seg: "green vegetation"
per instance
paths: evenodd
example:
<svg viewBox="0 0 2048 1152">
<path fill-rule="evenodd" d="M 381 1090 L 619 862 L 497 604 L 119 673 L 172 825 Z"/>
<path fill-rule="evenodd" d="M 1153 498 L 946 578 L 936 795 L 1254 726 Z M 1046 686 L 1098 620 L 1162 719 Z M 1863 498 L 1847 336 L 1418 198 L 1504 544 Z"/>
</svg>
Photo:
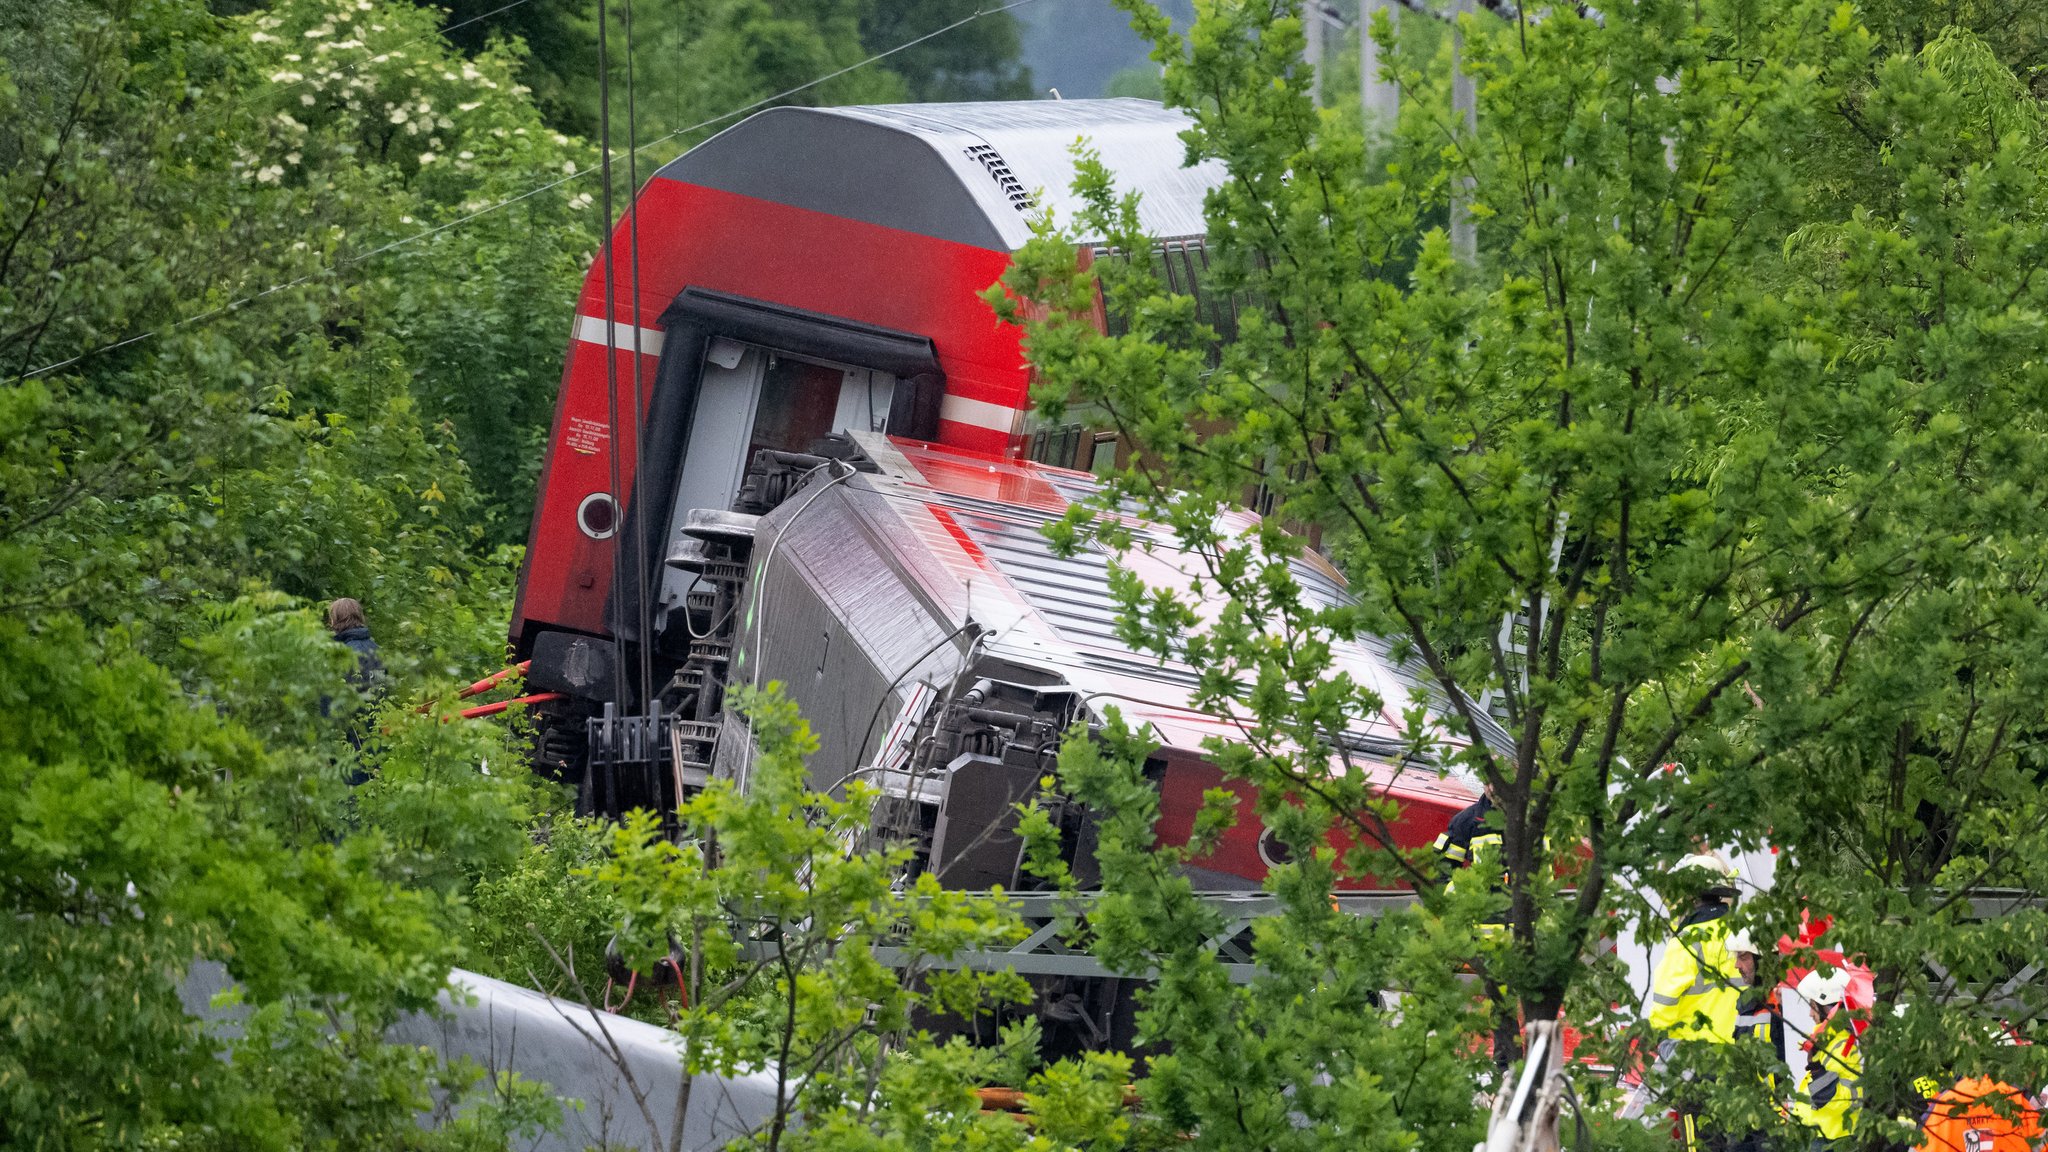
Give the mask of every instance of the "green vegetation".
<svg viewBox="0 0 2048 1152">
<path fill-rule="evenodd" d="M 1125 579 L 1126 636 L 1203 670 L 1206 703 L 1241 718 L 1248 742 L 1216 750 L 1295 852 L 1270 885 L 1288 908 L 1258 938 L 1270 978 L 1232 989 L 1200 945 L 1210 925 L 1151 849 L 1137 743 L 1069 748 L 1067 782 L 1119 816 L 1103 870 L 1120 910 L 1099 949 L 1126 970 L 1161 969 L 1140 1027 L 1173 1050 L 1140 1086 L 1149 1107 L 1204 1146 L 1357 1147 L 1366 1134 L 1423 1133 L 1424 1146 L 1469 1147 L 1481 1117 L 1454 1066 L 1511 1054 L 1517 1022 L 1567 1015 L 1609 1061 L 1654 1041 L 1603 938 L 1621 924 L 1652 940 L 1666 931 L 1652 888 L 1683 910 L 1671 868 L 1698 843 L 1779 849 L 1778 888 L 1740 913 L 1760 941 L 1796 931 L 1800 908 L 1838 916 L 1837 939 L 1874 968 L 1882 1017 L 1864 1038 L 1865 1143 L 1904 1138 L 1921 1105 L 1910 1081 L 1992 1070 L 2021 1085 L 2043 1082 L 2042 1049 L 1993 1045 L 2001 1018 L 2037 1031 L 2038 982 L 1978 1000 L 2048 947 L 2048 919 L 2038 907 L 1977 919 L 1964 888 L 2048 888 L 2038 739 L 2048 465 L 2043 110 L 2007 62 L 2032 52 L 2028 18 L 1979 36 L 1955 24 L 1864 27 L 1849 6 L 1728 1 L 1467 21 L 1480 130 L 1468 136 L 1401 50 L 1406 107 L 1393 139 L 1367 146 L 1352 114 L 1310 107 L 1297 20 L 1256 5 L 1217 10 L 1181 39 L 1140 2 L 1130 7 L 1158 44 L 1169 99 L 1197 117 L 1190 156 L 1224 161 L 1232 176 L 1209 206 L 1216 288 L 1238 294 L 1239 336 L 1228 346 L 1139 259 L 1094 264 L 1127 336 L 1106 337 L 1084 320 L 1094 289 L 1057 233 L 1036 242 L 1006 283 L 1038 308 L 1029 343 L 1045 405 L 1097 404 L 1137 449 L 1115 492 L 1173 528 L 1232 606 L 1214 620 Z M 1391 636 L 1478 733 L 1487 699 L 1505 735 L 1458 749 L 1421 736 L 1414 751 L 1451 759 L 1488 784 L 1502 814 L 1501 935 L 1472 933 L 1483 897 L 1448 893 L 1379 846 L 1388 809 L 1353 774 L 1326 777 L 1344 719 L 1404 702 L 1343 674 L 1321 636 Z M 1717 1068 L 1707 1116 L 1724 1131 L 1777 1125 L 1754 1053 L 1684 1050 L 1652 1080 Z M 1422 881 L 1427 911 L 1364 925 L 1330 913 L 1328 894 L 1340 878 L 1402 874 Z M 1361 598 L 1357 606 L 1318 604 L 1286 564 L 1305 546 L 1281 523 L 1312 523 Z M 1084 232 L 1138 254 L 1148 247 L 1105 170 L 1086 165 Z M 1460 260 L 1438 224 L 1463 179 L 1479 226 L 1476 260 Z M 1265 528 L 1234 535 L 1218 515 L 1262 482 L 1278 501 Z M 1462 954 L 1499 994 L 1462 993 L 1425 974 Z M 1121 538 L 1120 523 L 1077 508 L 1062 536 Z M 1410 987 L 1399 1017 L 1373 1011 L 1364 989 Z M 1578 1099 L 1598 1101 L 1606 1078 L 1575 1072 Z"/>
<path fill-rule="evenodd" d="M 1015 976 L 952 972 L 944 958 L 1017 938 L 1006 903 L 900 880 L 907 853 L 863 839 L 874 795 L 808 786 L 809 731 L 773 687 L 745 700 L 759 743 L 745 796 L 719 782 L 684 805 L 675 841 L 644 815 L 615 828 L 573 820 L 556 789 L 528 777 L 520 723 L 451 723 L 452 685 L 495 667 L 578 275 L 605 225 L 591 184 L 595 8 L 547 3 L 437 11 L 391 0 L 58 0 L 0 11 L 0 971 L 0 1147 L 506 1148 L 556 1109 L 547 1089 L 381 1042 L 387 1024 L 432 1005 L 455 963 L 595 1003 L 608 949 L 641 973 L 679 956 L 681 989 L 643 991 L 631 1011 L 683 1034 L 693 1069 L 772 1068 L 791 1094 L 754 1143 L 772 1149 L 1470 1148 L 1486 1122 L 1473 1088 L 1512 1056 L 1518 1022 L 1567 1014 L 1605 1061 L 1649 1042 L 1605 936 L 1664 931 L 1652 894 L 1695 842 L 1780 849 L 1779 889 L 1740 913 L 1761 939 L 1795 931 L 1801 908 L 1833 913 L 1889 1008 L 1868 1036 L 1864 1144 L 1904 1135 L 1916 1078 L 1991 1070 L 2025 1086 L 2048 1083 L 2048 1047 L 1991 1044 L 1997 1019 L 2039 1041 L 2040 981 L 1974 1000 L 2048 948 L 2041 909 L 1974 916 L 1969 889 L 2048 890 L 2040 708 L 2048 659 L 2048 321 L 2048 131 L 2037 76 L 2048 24 L 2010 5 L 1653 0 L 1602 15 L 1466 24 L 1482 108 L 1476 137 L 1448 122 L 1443 27 L 1407 15 L 1387 27 L 1407 101 L 1397 132 L 1368 141 L 1350 109 L 1313 110 L 1288 7 L 1216 5 L 1185 36 L 1130 0 L 1164 73 L 1127 74 L 1198 118 L 1189 147 L 1232 173 L 1210 205 L 1216 283 L 1242 306 L 1228 347 L 1138 259 L 1094 262 L 1122 337 L 1089 326 L 1095 289 L 1051 225 L 992 300 L 1028 325 L 1046 407 L 1089 403 L 1138 448 L 1115 487 L 1208 559 L 1231 608 L 1213 619 L 1123 578 L 1127 637 L 1202 669 L 1206 703 L 1244 718 L 1248 741 L 1214 750 L 1294 853 L 1269 882 L 1283 909 L 1254 934 L 1262 978 L 1233 986 L 1208 945 L 1222 926 L 1175 869 L 1223 829 L 1219 807 L 1189 845 L 1158 844 L 1142 740 L 1117 726 L 1066 746 L 1059 780 L 1101 815 L 1102 906 L 1072 941 L 1122 971 L 1157 974 L 1140 1007 L 1145 1050 L 1046 1063 L 1030 1025 L 983 1049 L 932 1040 L 924 1023 L 1026 996 Z M 1507 729 L 1493 745 L 1418 733 L 1414 754 L 1453 760 L 1491 785 L 1503 816 L 1499 885 L 1441 889 L 1426 864 L 1379 847 L 1392 807 L 1354 774 L 1326 773 L 1344 719 L 1392 702 L 1332 666 L 1326 636 L 1391 636 L 1476 729 L 1483 700 Z M 630 56 L 646 142 L 970 14 L 968 3 L 641 6 Z M 994 18 L 806 93 L 816 101 L 1021 95 L 1014 25 Z M 1651 1080 L 1720 1064 L 1707 1116 L 1727 1127 L 1776 1124 L 1748 1055 L 1686 1053 Z M 392 681 L 364 700 L 313 608 L 341 594 L 364 601 Z M 1361 600 L 1331 607 L 1302 594 L 1282 523 L 1315 525 Z M 1333 912 L 1333 886 L 1364 876 L 1414 879 L 1424 901 L 1374 921 Z M 1149 247 L 1104 170 L 1084 164 L 1089 228 L 1133 254 Z M 1605 1118 L 1612 1080 L 1574 1066 L 1573 1084 L 1601 1146 L 1660 1147 L 1663 1133 Z M 232 1028 L 202 1026 L 179 995 L 202 961 L 233 977 Z M 1266 527 L 1234 536 L 1218 516 L 1259 483 L 1279 501 Z M 1478 251 L 1460 258 L 1441 229 L 1468 178 Z M 979 1112 L 975 1087 L 1024 1087 L 1029 1122 Z M 1064 884 L 1044 813 L 1025 813 L 1047 884 Z M 1061 540 L 1120 532 L 1078 510 Z"/>
<path fill-rule="evenodd" d="M 465 54 L 441 40 L 438 11 L 366 0 L 285 0 L 222 18 L 197 0 L 67 0 L 0 14 L 0 732 L 0 859 L 10 931 L 0 935 L 0 1146 L 46 1149 L 189 1146 L 491 1148 L 533 1131 L 558 1109 L 544 1089 L 381 1042 L 397 1015 L 431 1008 L 453 963 L 563 989 L 553 957 L 601 957 L 655 850 L 611 856 L 605 831 L 565 816 L 564 797 L 529 777 L 518 723 L 451 723 L 436 695 L 502 661 L 503 630 L 577 282 L 601 231 L 588 143 L 552 128 L 526 87 L 527 48 L 495 35 Z M 880 16 L 728 6 L 699 50 L 748 65 L 728 75 L 692 75 L 689 107 L 722 111 L 863 56 L 856 34 L 895 35 Z M 819 94 L 893 99 L 1008 83 L 1001 25 L 981 30 L 987 70 L 934 49 Z M 344 594 L 363 601 L 391 676 L 382 700 L 361 701 L 345 679 L 354 658 L 317 621 L 318 604 Z M 225 1033 L 189 1016 L 179 990 L 200 962 L 222 965 L 237 987 Z M 724 816 L 807 827 L 798 809 L 739 806 L 726 796 Z M 842 1023 L 804 1090 L 852 1057 Z M 996 931 L 1004 921 L 954 909 L 948 932 Z M 888 20 L 956 20 L 958 6 L 926 5 Z M 753 980 L 734 990 L 750 1005 L 793 985 Z M 885 1052 L 856 1018 L 869 1067 Z M 960 1049 L 929 1068 L 990 1060 Z M 796 763 L 768 749 L 763 779 Z M 890 1076 L 930 1087 L 907 1063 Z"/>
<path fill-rule="evenodd" d="M 523 752 L 504 727 L 449 725 L 411 709 L 429 688 L 497 662 L 516 552 L 493 547 L 519 534 L 536 432 L 546 421 L 562 312 L 597 223 L 572 189 L 372 258 L 368 254 L 589 159 L 588 148 L 548 129 L 518 90 L 507 50 L 463 58 L 438 42 L 432 16 L 406 5 L 298 2 L 222 21 L 197 2 L 18 5 L 0 16 L 0 731 L 0 863 L 9 929 L 0 938 L 0 1145 L 11 1147 L 498 1147 L 551 1106 L 543 1092 L 380 1042 L 396 1014 L 431 1006 L 458 951 L 468 886 L 516 860 L 537 794 L 522 772 L 480 775 L 480 765 L 518 766 Z M 305 605 L 340 594 L 365 601 L 397 686 L 388 704 L 359 707 L 343 675 L 353 664 Z M 179 1003 L 183 975 L 198 960 L 223 963 L 242 989 L 240 1032 L 211 1036 Z M 478 406 L 461 371 L 492 374 L 496 403 Z M 375 778 L 352 792 L 343 781 L 360 764 Z"/>
<path fill-rule="evenodd" d="M 639 140 L 647 141 L 800 85 L 969 17 L 982 6 L 970 0 L 782 0 L 735 0 L 682 4 L 611 0 L 607 29 L 615 138 L 626 139 L 624 91 L 629 57 L 638 101 Z M 533 0 L 499 14 L 503 0 L 458 0 L 446 6 L 450 42 L 475 53 L 511 35 L 528 47 L 519 75 L 552 125 L 589 137 L 599 129 L 597 0 Z M 1015 99 L 1032 96 L 1029 72 L 1020 65 L 1020 29 L 1006 12 L 985 17 L 794 98 L 804 104 Z"/>
<path fill-rule="evenodd" d="M 1158 70 L 1152 67 L 1135 67 L 1122 70 L 1111 77 L 1105 89 L 1105 96 L 1115 98 L 1125 97 L 1158 100 L 1163 99 L 1163 87 Z"/>
</svg>

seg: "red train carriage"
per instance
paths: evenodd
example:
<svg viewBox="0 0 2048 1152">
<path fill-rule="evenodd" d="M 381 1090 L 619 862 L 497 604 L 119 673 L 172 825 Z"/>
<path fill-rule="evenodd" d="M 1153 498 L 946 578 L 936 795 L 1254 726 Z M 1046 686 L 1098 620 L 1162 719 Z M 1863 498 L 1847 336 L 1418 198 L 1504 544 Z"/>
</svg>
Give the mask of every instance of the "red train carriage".
<svg viewBox="0 0 2048 1152">
<path fill-rule="evenodd" d="M 978 294 L 999 278 L 1042 207 L 1070 217 L 1071 144 L 1086 137 L 1125 186 L 1140 191 L 1142 219 L 1183 284 L 1200 267 L 1201 199 L 1220 174 L 1182 166 L 1184 118 L 1147 101 L 1117 100 L 770 110 L 750 118 L 659 170 L 618 225 L 580 300 L 511 634 L 533 692 L 561 694 L 538 710 L 543 764 L 577 783 L 589 810 L 668 806 L 718 772 L 743 778 L 751 753 L 746 731 L 722 705 L 729 684 L 783 681 L 823 738 L 812 772 L 823 783 L 867 775 L 892 799 L 878 818 L 885 834 L 909 837 L 949 885 L 1023 887 L 1009 804 L 1036 789 L 1063 732 L 1114 704 L 1155 734 L 1165 836 L 1185 837 L 1203 791 L 1221 782 L 1201 745 L 1233 728 L 1188 706 L 1193 673 L 1131 650 L 1115 637 L 1105 554 L 1054 555 L 1037 529 L 1091 491 L 1092 476 L 1027 459 L 1028 374 L 1016 330 L 1000 324 Z M 1346 668 L 1385 699 L 1381 714 L 1358 717 L 1348 738 L 1377 784 L 1406 802 L 1396 835 L 1404 845 L 1428 844 L 1473 791 L 1399 759 L 1405 709 L 1431 694 L 1379 645 L 1342 645 Z M 1238 825 L 1198 871 L 1204 889 L 1255 890 L 1275 853 L 1246 797 Z M 1184 582 L 1193 564 L 1160 532 L 1153 552 L 1126 557 L 1153 583 Z M 1091 820 L 1079 809 L 1065 813 L 1075 867 L 1087 875 Z M 1343 597 L 1339 575 L 1312 558 L 1300 570 L 1316 595 Z"/>
</svg>

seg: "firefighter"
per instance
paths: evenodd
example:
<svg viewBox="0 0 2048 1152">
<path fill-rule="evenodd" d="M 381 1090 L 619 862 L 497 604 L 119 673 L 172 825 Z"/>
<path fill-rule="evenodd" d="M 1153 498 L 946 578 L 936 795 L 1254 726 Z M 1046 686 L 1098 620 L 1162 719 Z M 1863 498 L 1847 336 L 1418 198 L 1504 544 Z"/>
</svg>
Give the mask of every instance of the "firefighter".
<svg viewBox="0 0 2048 1152">
<path fill-rule="evenodd" d="M 2037 1106 L 2020 1089 L 1987 1076 L 1968 1077 L 1930 1099 L 1923 1122 L 1923 1140 L 1915 1152 L 2029 1152 L 2040 1147 L 2043 1135 Z M 1924 1081 L 1919 1085 L 1926 1092 L 1935 1085 Z"/>
<path fill-rule="evenodd" d="M 1784 1022 L 1777 996 L 1776 986 L 1761 979 L 1759 969 L 1761 954 L 1748 931 L 1743 929 L 1728 936 L 1727 947 L 1736 964 L 1744 990 L 1739 1000 L 1735 1025 L 1735 1040 L 1739 1043 L 1750 1042 L 1767 1045 L 1774 1056 L 1782 1062 L 1784 1054 Z"/>
<path fill-rule="evenodd" d="M 1495 810 L 1491 787 L 1486 786 L 1478 800 L 1462 809 L 1451 818 L 1445 831 L 1436 838 L 1433 846 L 1442 859 L 1447 874 L 1454 876 L 1455 872 L 1470 865 L 1476 848 L 1490 846 L 1497 850 L 1501 839 L 1497 824 L 1489 825 L 1486 818 Z"/>
<path fill-rule="evenodd" d="M 1797 984 L 1797 993 L 1812 1005 L 1818 1022 L 1806 1043 L 1809 1054 L 1808 1064 L 1792 1106 L 1793 1116 L 1816 1132 L 1816 1148 L 1855 1133 L 1862 1102 L 1861 1053 L 1858 1044 L 1860 1030 L 1841 1006 L 1851 978 L 1846 968 L 1838 968 L 1825 977 L 1817 970 L 1809 973 Z"/>
<path fill-rule="evenodd" d="M 1693 907 L 1677 924 L 1653 977 L 1648 1022 L 1665 1036 L 1658 1046 L 1656 1065 L 1668 1065 L 1684 1044 L 1731 1044 L 1736 1040 L 1739 1001 L 1746 981 L 1731 942 L 1746 948 L 1754 973 L 1755 949 L 1744 936 L 1730 934 L 1728 920 L 1737 896 L 1733 869 L 1715 855 L 1696 853 L 1679 861 L 1674 873 L 1699 893 Z M 1688 1150 L 1749 1148 L 1746 1136 L 1738 1139 L 1702 1131 L 1698 1116 L 1705 1085 L 1686 1072 L 1673 1098 L 1683 1143 Z"/>
<path fill-rule="evenodd" d="M 1676 870 L 1679 875 L 1698 877 L 1699 894 L 1693 908 L 1674 925 L 1674 935 L 1657 967 L 1651 988 L 1649 1023 L 1672 1041 L 1699 1040 L 1714 1043 L 1732 1043 L 1743 985 L 1742 973 L 1729 947 L 1729 917 L 1738 894 L 1733 869 L 1717 857 L 1701 853 L 1680 860 Z"/>
<path fill-rule="evenodd" d="M 1748 930 L 1731 933 L 1727 940 L 1727 948 L 1735 963 L 1743 987 L 1734 1024 L 1734 1043 L 1768 1050 L 1770 1057 L 1766 1067 L 1774 1068 L 1784 1060 L 1785 1026 L 1774 983 L 1763 979 L 1760 971 L 1761 955 Z M 1766 1146 L 1764 1131 L 1753 1131 L 1728 1145 L 1728 1152 L 1762 1152 Z M 1767 1099 L 1776 1100 L 1778 1079 L 1774 1071 L 1766 1071 L 1760 1077 Z M 1784 1111 L 1774 1103 L 1779 1115 Z"/>
<path fill-rule="evenodd" d="M 1444 868 L 1446 891 L 1457 892 L 1462 875 L 1483 857 L 1488 856 L 1497 861 L 1502 839 L 1497 820 L 1489 819 L 1495 811 L 1491 788 L 1486 787 L 1477 801 L 1461 810 L 1451 818 L 1445 831 L 1433 842 Z M 1504 930 L 1506 918 L 1505 900 L 1498 898 L 1478 926 L 1482 938 L 1494 938 Z M 1496 886 L 1495 897 L 1503 895 Z"/>
<path fill-rule="evenodd" d="M 2032 1152 L 2042 1146 L 2045 1132 L 2040 1123 L 2040 1109 L 2048 1103 L 1988 1074 L 1965 1077 L 1944 1091 L 1934 1077 L 1919 1077 L 1913 1085 L 1927 1101 L 1922 1120 L 1923 1139 L 1914 1152 Z M 1994 1044 L 2019 1045 L 2026 1043 L 2004 1022 L 1986 1028 Z"/>
</svg>

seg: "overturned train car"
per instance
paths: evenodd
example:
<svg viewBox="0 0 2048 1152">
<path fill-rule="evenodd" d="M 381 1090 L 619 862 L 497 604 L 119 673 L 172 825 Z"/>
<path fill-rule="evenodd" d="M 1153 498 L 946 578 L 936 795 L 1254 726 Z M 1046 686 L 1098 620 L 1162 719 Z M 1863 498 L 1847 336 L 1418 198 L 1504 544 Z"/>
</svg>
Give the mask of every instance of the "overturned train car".
<svg viewBox="0 0 2048 1152">
<path fill-rule="evenodd" d="M 622 218 L 581 294 L 510 637 L 533 692 L 553 695 L 536 709 L 543 767 L 577 784 L 587 809 L 666 808 L 716 773 L 745 774 L 746 733 L 723 706 L 729 685 L 782 681 L 824 740 L 811 770 L 822 784 L 867 774 L 898 800 L 887 818 L 949 886 L 1023 885 L 1008 805 L 1038 785 L 1061 732 L 1115 704 L 1155 734 L 1164 837 L 1185 837 L 1204 790 L 1222 783 L 1200 746 L 1229 727 L 1188 707 L 1193 674 L 1130 650 L 1115 637 L 1105 555 L 1054 556 L 1037 530 L 1089 490 L 1088 444 L 1030 427 L 1029 377 L 1016 330 L 1000 324 L 978 294 L 998 279 L 1044 206 L 1071 219 L 1072 143 L 1085 137 L 1140 203 L 1169 275 L 1184 289 L 1199 286 L 1203 196 L 1221 174 L 1183 164 L 1183 118 L 1147 101 L 1115 100 L 766 110 L 661 168 Z M 1383 648 L 1357 643 L 1343 653 L 1353 675 L 1379 688 L 1386 713 L 1355 721 L 1355 747 L 1405 806 L 1398 839 L 1426 845 L 1474 794 L 1460 782 L 1370 759 L 1400 744 L 1403 711 L 1426 692 Z M 1238 824 L 1203 867 L 1198 886 L 1219 891 L 1257 889 L 1274 854 L 1246 795 Z M 1184 581 L 1165 537 L 1131 561 L 1156 584 Z M 1338 575 L 1310 558 L 1302 571 L 1326 596 L 1344 595 Z M 1074 851 L 1085 876 L 1088 816 L 1070 812 Z"/>
</svg>

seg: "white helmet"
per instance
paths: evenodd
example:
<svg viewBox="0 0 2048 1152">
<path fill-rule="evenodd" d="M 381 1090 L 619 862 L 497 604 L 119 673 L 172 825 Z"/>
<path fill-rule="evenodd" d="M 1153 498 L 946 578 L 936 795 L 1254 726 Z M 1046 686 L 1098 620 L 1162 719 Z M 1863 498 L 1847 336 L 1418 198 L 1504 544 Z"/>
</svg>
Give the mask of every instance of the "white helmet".
<svg viewBox="0 0 2048 1152">
<path fill-rule="evenodd" d="M 1710 853 L 1693 853 L 1679 860 L 1674 867 L 1674 871 L 1681 872 L 1690 868 L 1703 868 L 1716 875 L 1732 879 L 1737 876 L 1737 869 L 1718 856 Z"/>
<path fill-rule="evenodd" d="M 1799 981 L 1796 990 L 1801 997 L 1818 1007 L 1831 1007 L 1841 1002 L 1846 994 L 1850 980 L 1850 973 L 1845 968 L 1836 968 L 1831 975 L 1823 976 L 1818 969 L 1811 971 Z"/>
<path fill-rule="evenodd" d="M 1717 856 L 1707 853 L 1694 853 L 1679 860 L 1674 867 L 1674 872 L 1682 874 L 1692 870 L 1703 870 L 1711 877 L 1704 890 L 1709 893 L 1725 893 L 1730 896 L 1738 894 L 1736 883 L 1738 873 L 1734 866 Z"/>
<path fill-rule="evenodd" d="M 1760 952 L 1747 929 L 1734 932 L 1727 939 L 1726 946 L 1731 953 L 1746 953 L 1752 955 L 1760 955 Z"/>
</svg>

